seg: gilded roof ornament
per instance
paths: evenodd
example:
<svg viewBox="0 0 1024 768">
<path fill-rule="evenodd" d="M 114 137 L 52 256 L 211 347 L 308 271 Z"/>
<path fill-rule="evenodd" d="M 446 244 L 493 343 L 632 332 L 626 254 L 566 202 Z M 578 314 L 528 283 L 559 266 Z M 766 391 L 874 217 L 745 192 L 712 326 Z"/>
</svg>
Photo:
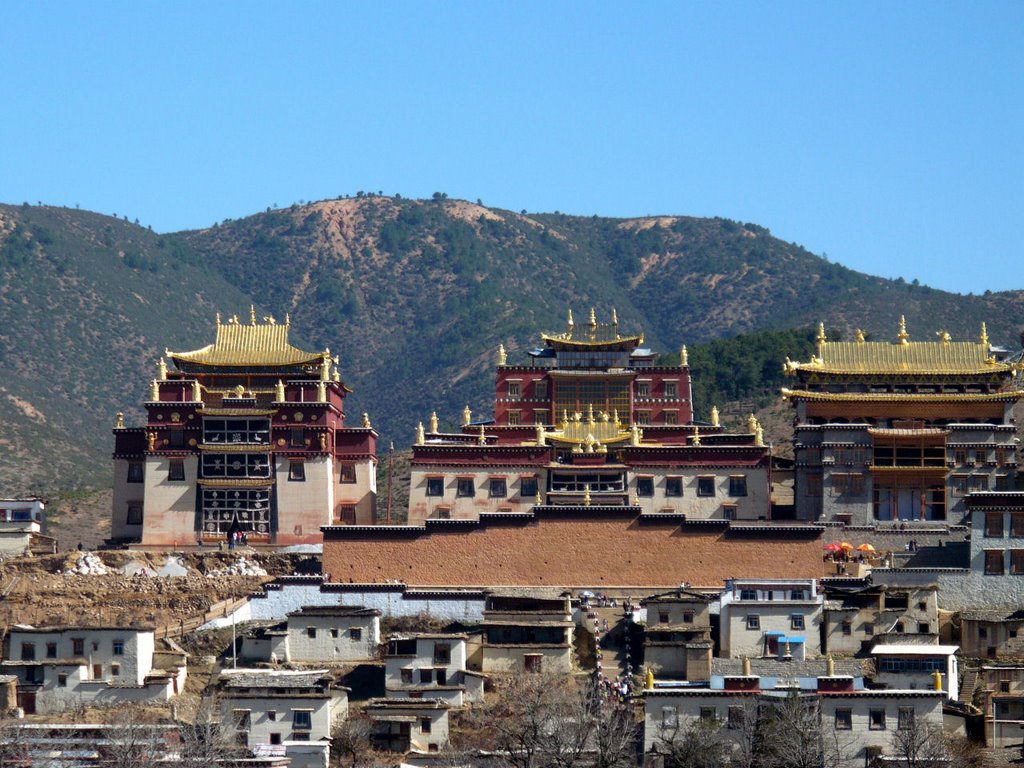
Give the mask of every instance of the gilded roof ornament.
<svg viewBox="0 0 1024 768">
<path fill-rule="evenodd" d="M 331 380 L 336 383 L 340 383 L 341 380 L 338 368 L 336 364 L 332 369 Z"/>
<path fill-rule="evenodd" d="M 115 428 L 124 428 L 125 423 L 124 420 L 124 413 L 119 411 L 116 415 Z"/>
<path fill-rule="evenodd" d="M 160 389 L 159 384 L 157 380 L 152 380 L 151 386 L 150 401 L 156 402 L 160 400 Z"/>
<path fill-rule="evenodd" d="M 713 405 L 710 413 L 711 423 L 712 427 L 720 427 L 720 420 L 719 411 L 716 405 Z"/>
<path fill-rule="evenodd" d="M 214 343 L 195 350 L 184 352 L 172 352 L 168 349 L 165 354 L 177 364 L 182 363 L 215 366 L 311 366 L 323 364 L 323 354 L 299 349 L 288 343 L 289 324 L 260 323 L 238 324 L 237 316 L 233 316 L 224 324 L 218 312 Z"/>
<path fill-rule="evenodd" d="M 505 366 L 507 363 L 507 354 L 505 348 L 503 344 L 499 344 L 497 359 L 497 364 L 500 366 Z"/>
<path fill-rule="evenodd" d="M 369 416 L 367 412 L 362 413 L 362 428 L 367 429 L 372 429 L 371 421 Z"/>
<path fill-rule="evenodd" d="M 758 423 L 756 430 L 755 445 L 758 447 L 765 447 L 763 427 Z"/>
<path fill-rule="evenodd" d="M 980 343 L 986 347 L 990 346 L 989 345 L 989 338 L 987 332 L 987 327 L 985 322 L 983 321 L 981 325 L 981 334 L 979 339 Z"/>
<path fill-rule="evenodd" d="M 162 381 L 167 381 L 167 367 L 165 362 L 162 356 L 158 361 L 158 379 Z"/>
<path fill-rule="evenodd" d="M 276 393 L 276 402 L 285 402 L 285 386 L 282 380 L 278 379 L 275 387 Z"/>
<path fill-rule="evenodd" d="M 200 383 L 196 378 L 192 382 L 192 402 L 202 402 L 202 388 Z"/>
<path fill-rule="evenodd" d="M 858 344 L 862 344 L 866 342 L 865 334 L 859 327 L 856 331 L 856 341 Z"/>
<path fill-rule="evenodd" d="M 432 411 L 429 422 L 431 434 L 437 434 L 439 430 L 438 429 L 438 419 L 436 411 Z"/>
<path fill-rule="evenodd" d="M 697 446 L 701 445 L 701 441 L 699 425 L 694 425 L 694 428 L 691 441 L 691 444 Z"/>
<path fill-rule="evenodd" d="M 593 408 L 593 403 L 588 403 L 587 421 L 588 425 L 592 425 L 596 423 Z"/>
<path fill-rule="evenodd" d="M 634 488 L 631 498 L 631 502 L 632 506 L 639 507 L 640 505 L 640 501 L 638 491 Z"/>
<path fill-rule="evenodd" d="M 584 493 L 583 502 L 584 506 L 590 506 L 592 502 L 590 491 L 590 484 L 586 484 Z"/>
<path fill-rule="evenodd" d="M 680 355 L 680 367 L 688 367 L 689 364 L 688 359 L 688 352 L 687 347 L 684 343 L 681 348 Z"/>
<path fill-rule="evenodd" d="M 574 327 L 574 323 L 572 311 L 571 306 L 568 310 L 568 325 L 571 333 L 572 328 Z"/>
<path fill-rule="evenodd" d="M 467 403 L 463 411 L 462 418 L 462 422 L 463 426 L 469 426 L 471 422 L 472 418 L 472 413 Z"/>
<path fill-rule="evenodd" d="M 216 320 L 216 325 L 221 325 L 221 313 L 217 312 L 215 316 Z"/>
<path fill-rule="evenodd" d="M 330 366 L 332 362 L 329 349 L 325 347 L 320 366 L 320 377 L 321 381 L 328 381 L 330 377 Z"/>
<path fill-rule="evenodd" d="M 824 344 L 827 340 L 827 338 L 823 321 L 820 321 L 816 341 L 819 347 Z"/>
<path fill-rule="evenodd" d="M 936 334 L 944 345 L 949 345 L 952 340 L 951 336 L 948 331 L 942 330 L 936 332 Z"/>
<path fill-rule="evenodd" d="M 149 451 L 155 451 L 157 436 L 155 432 L 147 432 L 147 443 Z"/>
<path fill-rule="evenodd" d="M 750 413 L 747 418 L 747 432 L 751 434 L 755 434 L 758 424 L 757 420 L 754 414 Z"/>
<path fill-rule="evenodd" d="M 539 505 L 543 503 L 543 498 L 540 489 L 539 484 L 538 484 L 534 499 L 535 504 Z"/>
<path fill-rule="evenodd" d="M 613 414 L 613 421 L 616 427 L 618 427 L 620 423 L 619 415 L 617 409 L 614 409 Z"/>
<path fill-rule="evenodd" d="M 327 402 L 326 381 L 322 380 L 317 383 L 317 390 L 318 402 L 325 403 Z"/>
<path fill-rule="evenodd" d="M 485 432 L 485 428 L 483 424 L 480 424 L 479 430 L 478 443 L 481 445 L 486 445 L 487 441 L 487 437 Z"/>
<path fill-rule="evenodd" d="M 250 306 L 250 324 L 254 326 L 256 325 L 256 316 L 255 309 L 252 303 Z"/>
<path fill-rule="evenodd" d="M 425 433 L 423 423 L 419 422 L 416 429 L 416 443 L 414 444 L 421 446 L 425 444 Z"/>
<path fill-rule="evenodd" d="M 596 318 L 595 309 L 591 306 L 589 317 L 589 324 L 592 328 L 597 326 Z"/>
<path fill-rule="evenodd" d="M 536 423 L 536 442 L 537 446 L 546 446 L 546 437 L 544 427 L 544 425 L 540 423 Z"/>
<path fill-rule="evenodd" d="M 616 308 L 612 307 L 612 322 L 613 326 L 618 324 Z"/>
<path fill-rule="evenodd" d="M 635 447 L 636 446 L 640 446 L 641 442 L 641 437 L 639 428 L 637 424 L 633 423 L 630 430 L 630 445 Z"/>
<path fill-rule="evenodd" d="M 901 345 L 905 346 L 909 344 L 909 335 L 906 328 L 905 315 L 900 315 L 899 330 L 897 335 L 898 343 Z"/>
</svg>

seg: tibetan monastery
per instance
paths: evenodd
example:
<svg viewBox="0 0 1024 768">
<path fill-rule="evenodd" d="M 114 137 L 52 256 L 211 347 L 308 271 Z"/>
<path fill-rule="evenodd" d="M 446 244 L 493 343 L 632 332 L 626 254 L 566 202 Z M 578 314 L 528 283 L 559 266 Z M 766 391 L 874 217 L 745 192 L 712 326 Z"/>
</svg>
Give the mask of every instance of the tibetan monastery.
<svg viewBox="0 0 1024 768">
<path fill-rule="evenodd" d="M 706 424 L 694 423 L 689 369 L 685 347 L 681 351 L 681 365 L 656 365 L 654 352 L 642 347 L 643 335 L 621 335 L 614 310 L 609 323 L 598 324 L 592 309 L 589 322 L 576 327 L 570 314 L 566 331 L 540 335 L 544 346 L 530 351 L 526 363 L 510 364 L 503 346 L 498 353 L 495 418 L 474 422 L 468 408 L 463 414 L 461 432 L 441 433 L 435 413 L 426 429 L 421 423 L 413 450 L 409 511 L 409 525 L 421 525 L 424 520 L 479 520 L 481 515 L 526 514 L 536 507 L 631 507 L 639 514 L 667 513 L 697 520 L 754 520 L 770 518 L 770 456 L 758 424 L 751 416 L 744 434 L 724 434 L 715 408 Z"/>
<path fill-rule="evenodd" d="M 345 427 L 344 402 L 347 392 L 330 352 L 305 352 L 288 343 L 289 322 L 277 323 L 272 317 L 259 324 L 252 309 L 249 324 L 233 317 L 223 324 L 218 315 L 215 343 L 191 352 L 165 352 L 175 367 L 170 371 L 162 358 L 147 401 L 145 426 L 125 427 L 119 414 L 115 435 L 112 538 L 152 547 L 221 542 L 239 532 L 252 544 L 282 545 L 321 542 L 321 525 L 374 522 L 377 435 L 364 414 L 361 428 Z"/>
<path fill-rule="evenodd" d="M 961 522 L 966 512 L 964 497 L 970 491 L 1013 490 L 1017 472 L 1012 407 L 1024 394 L 1013 387 L 1017 366 L 1006 361 L 991 348 L 984 323 L 978 341 L 953 341 L 947 332 L 939 332 L 935 341 L 911 341 L 902 316 L 895 341 L 867 341 L 859 330 L 855 342 L 829 342 L 820 325 L 816 353 L 806 364 L 786 360 L 785 371 L 797 381 L 782 393 L 795 407 L 796 513 L 797 519 L 866 525 L 881 521 L 929 521 Z"/>
</svg>

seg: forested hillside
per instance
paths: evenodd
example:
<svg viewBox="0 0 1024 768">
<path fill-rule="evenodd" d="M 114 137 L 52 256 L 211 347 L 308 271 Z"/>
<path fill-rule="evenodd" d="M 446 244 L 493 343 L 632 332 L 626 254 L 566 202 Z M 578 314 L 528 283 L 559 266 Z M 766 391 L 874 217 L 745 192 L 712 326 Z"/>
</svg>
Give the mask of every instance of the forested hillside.
<svg viewBox="0 0 1024 768">
<path fill-rule="evenodd" d="M 860 274 L 775 238 L 764 227 L 721 219 L 666 217 L 627 220 L 509 212 L 443 197 L 422 201 L 366 195 L 272 210 L 202 230 L 161 235 L 116 217 L 47 206 L 0 206 L 0 417 L 4 424 L 0 487 L 8 493 L 107 483 L 110 428 L 119 409 L 131 424 L 164 348 L 190 349 L 212 342 L 215 312 L 243 314 L 253 302 L 259 314 L 291 315 L 294 341 L 309 348 L 329 347 L 341 357 L 341 373 L 352 390 L 349 413 L 369 412 L 376 427 L 400 449 L 411 442 L 414 424 L 436 409 L 442 420 L 453 424 L 467 402 L 476 413 L 489 413 L 496 348 L 503 342 L 513 363 L 539 342 L 539 331 L 563 329 L 567 308 L 607 317 L 615 306 L 623 330 L 643 330 L 648 346 L 672 356 L 689 344 L 698 418 L 705 418 L 712 402 L 747 401 L 763 404 L 774 398 L 784 356 L 806 357 L 813 334 L 809 329 L 821 319 L 838 333 L 849 334 L 857 327 L 883 338 L 894 336 L 898 315 L 905 312 L 912 337 L 931 338 L 938 329 L 973 338 L 985 319 L 994 342 L 1016 344 L 1024 317 L 1022 292 L 964 296 Z"/>
</svg>

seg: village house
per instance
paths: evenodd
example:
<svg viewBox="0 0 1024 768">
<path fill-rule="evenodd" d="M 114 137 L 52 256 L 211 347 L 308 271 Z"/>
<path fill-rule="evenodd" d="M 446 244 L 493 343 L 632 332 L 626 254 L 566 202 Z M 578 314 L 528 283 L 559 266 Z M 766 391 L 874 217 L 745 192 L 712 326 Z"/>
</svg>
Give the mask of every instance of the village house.
<svg viewBox="0 0 1024 768">
<path fill-rule="evenodd" d="M 984 665 L 977 670 L 976 693 L 973 698 L 983 711 L 985 719 L 985 745 L 993 748 L 1004 749 L 1010 748 L 1019 753 L 1024 732 L 1024 666 L 1000 666 Z"/>
<path fill-rule="evenodd" d="M 369 660 L 377 656 L 380 639 L 380 610 L 356 606 L 306 606 L 287 614 L 287 620 L 269 627 L 257 628 L 242 639 L 241 656 L 248 661 L 318 664 Z"/>
<path fill-rule="evenodd" d="M 524 592 L 520 594 L 491 594 L 486 597 L 483 624 L 482 671 L 486 673 L 495 672 L 538 672 L 542 671 L 569 672 L 573 667 L 573 633 L 574 625 L 569 594 L 541 597 Z"/>
<path fill-rule="evenodd" d="M 467 647 L 469 636 L 464 634 L 413 633 L 389 636 L 385 656 L 385 686 L 387 698 L 425 698 L 443 700 L 452 707 L 460 707 L 469 702 L 482 701 L 485 677 L 478 672 L 467 670 Z"/>
<path fill-rule="evenodd" d="M 797 659 L 817 655 L 819 648 L 819 629 L 824 599 L 815 579 L 737 579 L 728 581 L 720 599 L 720 655 L 725 658 L 789 655 Z"/>
<path fill-rule="evenodd" d="M 940 676 L 943 687 L 950 699 L 957 699 L 959 679 L 957 653 L 960 647 L 953 645 L 939 645 L 931 643 L 913 644 L 901 643 L 897 644 L 877 644 L 871 652 L 876 668 L 872 679 L 878 685 L 896 689 L 918 689 L 933 688 L 936 674 Z"/>
<path fill-rule="evenodd" d="M 161 649 L 159 656 L 166 667 L 158 668 L 153 664 L 158 654 L 153 630 L 117 627 L 39 627 L 13 625 L 5 638 L 4 659 L 0 664 L 0 671 L 18 677 L 18 705 L 28 714 L 61 712 L 77 705 L 112 706 L 128 703 L 165 703 L 183 690 L 186 678 L 186 654 Z"/>
<path fill-rule="evenodd" d="M 645 765 L 651 768 L 663 765 L 662 757 L 669 743 L 688 726 L 699 721 L 717 724 L 728 739 L 738 746 L 755 720 L 793 696 L 798 696 L 805 708 L 814 707 L 822 728 L 831 737 L 823 743 L 834 746 L 836 764 L 848 768 L 861 768 L 871 758 L 891 751 L 894 731 L 925 725 L 941 730 L 944 692 L 934 690 L 875 690 L 863 688 L 863 679 L 846 675 L 788 678 L 784 682 L 752 675 L 746 669 L 745 674 L 725 677 L 714 687 L 654 686 L 643 691 L 645 712 L 644 735 Z"/>
<path fill-rule="evenodd" d="M 643 664 L 659 677 L 691 681 L 706 681 L 710 679 L 713 644 L 711 636 L 710 603 L 714 600 L 712 596 L 681 587 L 675 590 L 652 596 L 641 601 L 641 608 L 646 611 Z"/>
<path fill-rule="evenodd" d="M 221 721 L 235 731 L 238 742 L 258 754 L 281 753 L 290 759 L 292 768 L 327 768 L 331 730 L 336 720 L 348 717 L 348 689 L 335 685 L 327 670 L 300 671 L 252 669 L 222 670 L 216 686 L 219 698 Z"/>
<path fill-rule="evenodd" d="M 17 556 L 30 552 L 37 554 L 52 554 L 56 552 L 56 539 L 46 534 L 45 504 L 42 500 L 34 498 L 24 499 L 0 499 L 0 559 Z"/>
<path fill-rule="evenodd" d="M 363 711 L 372 720 L 371 743 L 378 749 L 403 753 L 409 752 L 434 753 L 442 751 L 448 744 L 449 732 L 448 704 L 440 699 L 426 698 L 379 698 L 369 700 Z"/>
<path fill-rule="evenodd" d="M 865 581 L 857 586 L 825 587 L 825 598 L 823 607 L 824 641 L 823 653 L 837 655 L 854 655 L 866 653 L 878 642 L 895 642 L 904 635 L 912 635 L 920 639 L 926 635 L 931 642 L 938 642 L 938 587 L 935 583 L 919 586 L 873 585 Z"/>
<path fill-rule="evenodd" d="M 1024 609 L 1017 607 L 1009 608 L 981 608 L 965 610 L 960 613 L 961 631 L 961 651 L 964 656 L 970 658 L 1005 659 L 1024 659 Z"/>
</svg>

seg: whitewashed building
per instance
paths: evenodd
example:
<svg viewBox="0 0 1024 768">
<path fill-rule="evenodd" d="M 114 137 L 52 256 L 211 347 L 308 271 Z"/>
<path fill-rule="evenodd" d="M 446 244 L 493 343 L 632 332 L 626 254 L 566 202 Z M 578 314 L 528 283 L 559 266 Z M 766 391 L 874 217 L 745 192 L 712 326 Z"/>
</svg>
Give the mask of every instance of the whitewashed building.
<svg viewBox="0 0 1024 768">
<path fill-rule="evenodd" d="M 819 628 L 823 606 L 823 598 L 815 579 L 737 579 L 728 581 L 720 599 L 720 656 L 727 658 L 745 656 L 760 657 L 785 655 L 787 647 L 790 655 L 798 659 L 817 656 L 819 648 Z"/>
<path fill-rule="evenodd" d="M 0 664 L 0 671 L 18 677 L 18 704 L 27 713 L 56 713 L 81 705 L 110 706 L 133 702 L 158 704 L 167 701 L 183 690 L 186 678 L 185 654 L 160 654 L 166 668 L 155 668 L 156 643 L 153 630 L 115 627 L 39 627 L 16 625 L 9 630 L 5 643 L 4 660 Z"/>
<path fill-rule="evenodd" d="M 24 499 L 0 499 L 0 559 L 17 556 L 30 551 L 34 553 L 56 553 L 56 539 L 46 535 L 45 514 L 45 505 L 42 500 L 34 498 Z"/>
<path fill-rule="evenodd" d="M 449 742 L 449 730 L 448 703 L 438 699 L 402 698 L 370 699 L 364 710 L 372 722 L 371 741 L 376 748 L 394 752 L 409 752 L 434 753 L 442 751 Z"/>
<path fill-rule="evenodd" d="M 369 660 L 377 656 L 380 639 L 380 610 L 358 606 L 328 605 L 324 606 L 307 606 L 287 614 L 287 621 L 270 627 L 260 627 L 242 640 L 241 656 L 248 661 L 303 663 L 318 664 Z"/>
<path fill-rule="evenodd" d="M 893 688 L 921 689 L 934 687 L 934 679 L 936 672 L 941 676 L 942 686 L 948 693 L 950 699 L 958 699 L 958 661 L 956 655 L 960 646 L 950 645 L 900 643 L 902 644 L 878 644 L 870 651 L 876 666 L 874 678 L 876 683 Z"/>
<path fill-rule="evenodd" d="M 469 702 L 482 701 L 485 677 L 481 673 L 467 670 L 467 645 L 469 637 L 463 634 L 446 634 L 416 633 L 390 636 L 385 657 L 385 685 L 387 698 L 420 698 L 439 699 L 454 707 L 460 707 Z"/>
</svg>

